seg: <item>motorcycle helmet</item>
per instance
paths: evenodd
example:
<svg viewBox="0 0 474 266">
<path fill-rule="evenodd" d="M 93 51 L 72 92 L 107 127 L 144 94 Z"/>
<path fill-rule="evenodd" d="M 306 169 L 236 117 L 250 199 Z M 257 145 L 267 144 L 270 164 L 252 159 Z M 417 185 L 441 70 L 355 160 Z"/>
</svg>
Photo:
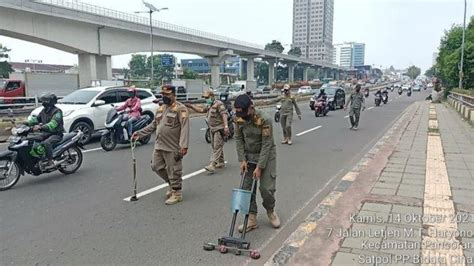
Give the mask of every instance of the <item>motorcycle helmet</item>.
<svg viewBox="0 0 474 266">
<path fill-rule="evenodd" d="M 133 86 L 129 87 L 127 91 L 130 98 L 132 98 L 136 96 L 137 92 L 136 88 L 134 87 L 136 86 Z"/>
<path fill-rule="evenodd" d="M 42 103 L 42 104 L 45 108 L 49 108 L 54 106 L 57 102 L 57 96 L 53 93 L 48 92 L 43 94 L 42 94 L 39 99 Z"/>
</svg>

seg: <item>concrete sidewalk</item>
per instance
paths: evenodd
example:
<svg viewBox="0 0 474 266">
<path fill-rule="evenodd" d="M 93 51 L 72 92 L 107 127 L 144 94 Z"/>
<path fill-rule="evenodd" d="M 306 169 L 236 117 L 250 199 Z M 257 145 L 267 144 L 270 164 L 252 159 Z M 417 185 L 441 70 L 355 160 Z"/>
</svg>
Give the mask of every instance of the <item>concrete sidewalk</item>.
<svg viewBox="0 0 474 266">
<path fill-rule="evenodd" d="M 266 264 L 289 265 L 390 265 L 397 264 L 420 265 L 474 265 L 474 130 L 470 125 L 462 121 L 453 109 L 443 104 L 430 104 L 426 102 L 418 102 L 410 106 L 407 110 L 362 161 L 342 179 L 340 183 L 289 238 L 282 247 Z"/>
</svg>

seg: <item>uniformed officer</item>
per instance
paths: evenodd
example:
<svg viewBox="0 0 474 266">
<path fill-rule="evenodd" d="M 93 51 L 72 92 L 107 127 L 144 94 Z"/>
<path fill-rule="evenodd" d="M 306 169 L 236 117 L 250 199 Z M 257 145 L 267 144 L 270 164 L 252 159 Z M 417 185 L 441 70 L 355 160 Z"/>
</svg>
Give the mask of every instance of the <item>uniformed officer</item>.
<svg viewBox="0 0 474 266">
<path fill-rule="evenodd" d="M 266 210 L 270 222 L 274 228 L 280 227 L 280 220 L 275 211 L 276 171 L 276 149 L 273 138 L 272 119 L 264 112 L 253 107 L 252 100 L 246 95 L 240 95 L 235 100 L 234 105 L 236 112 L 236 146 L 241 172 L 245 174 L 243 189 L 248 190 L 252 189 L 253 179 L 259 180 L 260 184 L 259 188 L 261 196 L 263 200 L 263 205 Z M 248 224 L 246 230 L 249 231 L 257 228 L 257 212 L 256 195 L 254 194 L 251 201 Z M 243 225 L 239 225 L 239 231 L 243 232 Z"/>
<path fill-rule="evenodd" d="M 350 111 L 349 115 L 351 126 L 350 130 L 357 130 L 358 128 L 359 121 L 360 117 L 360 111 L 365 109 L 365 106 L 364 95 L 360 92 L 361 88 L 361 84 L 357 84 L 355 88 L 355 92 L 351 93 L 351 94 L 344 108 L 345 111 L 350 102 Z"/>
<path fill-rule="evenodd" d="M 291 141 L 292 133 L 292 128 L 291 128 L 293 116 L 293 107 L 295 108 L 299 119 L 301 120 L 301 112 L 296 102 L 295 97 L 291 95 L 290 88 L 289 84 L 285 84 L 282 90 L 283 95 L 279 97 L 273 101 L 274 103 L 281 102 L 281 118 L 280 120 L 283 131 L 284 138 L 281 143 L 284 144 L 292 145 L 292 139 Z"/>
<path fill-rule="evenodd" d="M 155 148 L 151 164 L 153 171 L 169 184 L 169 188 L 166 194 L 166 199 L 165 204 L 170 205 L 175 204 L 182 201 L 182 158 L 188 153 L 189 135 L 190 128 L 189 125 L 189 114 L 187 108 L 181 103 L 176 101 L 176 88 L 173 86 L 163 86 L 161 92 L 163 96 L 163 104 L 156 112 L 154 121 L 149 125 L 141 130 L 134 133 L 132 138 L 136 140 L 145 137 L 156 131 Z"/>
<path fill-rule="evenodd" d="M 225 166 L 224 159 L 224 154 L 223 150 L 224 142 L 224 137 L 229 135 L 228 119 L 227 110 L 225 104 L 219 100 L 215 99 L 215 93 L 211 90 L 206 90 L 203 94 L 203 98 L 206 99 L 206 106 L 202 108 L 197 107 L 193 105 L 189 104 L 185 105 L 188 107 L 199 113 L 207 113 L 207 119 L 210 130 L 211 136 L 211 145 L 213 150 L 210 159 L 210 164 L 204 168 L 209 172 L 214 172 L 216 168 L 221 168 Z"/>
</svg>

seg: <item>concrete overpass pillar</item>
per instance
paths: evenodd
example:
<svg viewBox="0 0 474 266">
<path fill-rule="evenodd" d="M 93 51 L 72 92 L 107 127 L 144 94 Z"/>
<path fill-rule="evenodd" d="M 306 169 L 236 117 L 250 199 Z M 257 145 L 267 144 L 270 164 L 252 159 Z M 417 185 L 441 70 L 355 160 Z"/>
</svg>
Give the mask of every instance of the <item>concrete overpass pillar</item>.
<svg viewBox="0 0 474 266">
<path fill-rule="evenodd" d="M 211 57 L 213 58 L 208 58 L 209 65 L 211 70 L 211 84 L 212 88 L 216 88 L 221 84 L 220 75 L 220 62 L 219 58 L 215 57 Z"/>
<path fill-rule="evenodd" d="M 294 81 L 294 76 L 295 64 L 288 64 L 288 76 L 289 74 L 288 81 L 289 83 L 293 83 Z"/>
<path fill-rule="evenodd" d="M 268 75 L 269 79 L 268 82 L 269 84 L 267 85 L 271 85 L 275 83 L 275 62 L 273 61 L 268 61 L 269 63 L 269 71 Z"/>
<path fill-rule="evenodd" d="M 309 67 L 304 67 L 303 70 L 303 81 L 306 82 L 308 81 L 308 73 Z"/>
<path fill-rule="evenodd" d="M 255 72 L 254 57 L 248 57 L 247 60 L 247 72 L 246 70 L 247 81 L 254 81 L 255 79 Z"/>
<path fill-rule="evenodd" d="M 112 78 L 111 56 L 105 55 L 100 56 L 92 54 L 78 54 L 79 70 L 79 84 L 81 88 L 84 87 L 90 86 L 92 80 L 111 80 Z"/>
</svg>

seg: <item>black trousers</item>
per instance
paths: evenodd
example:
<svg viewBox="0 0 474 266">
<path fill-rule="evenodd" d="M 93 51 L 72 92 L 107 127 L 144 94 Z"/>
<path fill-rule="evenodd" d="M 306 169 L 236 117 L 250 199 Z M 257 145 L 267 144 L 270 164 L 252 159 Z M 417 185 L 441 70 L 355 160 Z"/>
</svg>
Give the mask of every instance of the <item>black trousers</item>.
<svg viewBox="0 0 474 266">
<path fill-rule="evenodd" d="M 61 141 L 63 136 L 62 135 L 54 135 L 46 134 L 44 135 L 45 139 L 39 144 L 42 144 L 44 146 L 45 150 L 45 154 L 48 159 L 52 159 L 52 153 L 54 144 L 55 144 Z"/>
</svg>

